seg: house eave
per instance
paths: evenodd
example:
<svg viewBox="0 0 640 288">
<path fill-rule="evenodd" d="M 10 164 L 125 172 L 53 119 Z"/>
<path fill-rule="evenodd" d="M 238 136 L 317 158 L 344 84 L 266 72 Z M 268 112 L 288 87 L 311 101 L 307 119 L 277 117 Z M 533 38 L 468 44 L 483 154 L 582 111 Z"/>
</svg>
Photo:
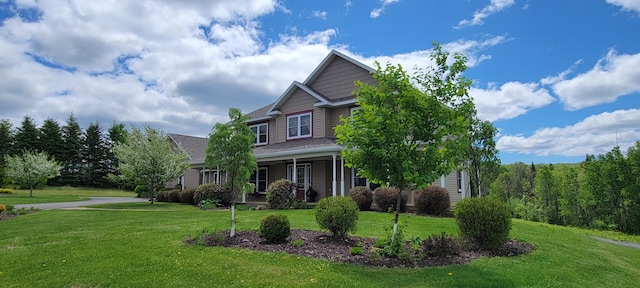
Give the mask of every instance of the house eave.
<svg viewBox="0 0 640 288">
<path fill-rule="evenodd" d="M 352 99 L 343 101 L 335 102 L 319 102 L 314 104 L 315 107 L 330 107 L 332 108 L 344 106 L 355 104 L 357 103 L 357 99 Z"/>
<path fill-rule="evenodd" d="M 257 161 L 272 161 L 289 160 L 295 158 L 309 158 L 325 156 L 330 156 L 340 152 L 344 150 L 344 146 L 338 145 L 333 145 L 329 146 L 317 147 L 295 150 L 281 151 L 259 154 L 255 155 Z"/>
</svg>

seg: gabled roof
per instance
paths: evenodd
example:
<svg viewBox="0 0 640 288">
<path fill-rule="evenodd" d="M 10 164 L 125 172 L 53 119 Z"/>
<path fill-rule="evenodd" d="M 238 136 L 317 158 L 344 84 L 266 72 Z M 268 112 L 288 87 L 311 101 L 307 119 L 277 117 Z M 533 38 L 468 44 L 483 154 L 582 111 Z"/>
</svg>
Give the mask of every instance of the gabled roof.
<svg viewBox="0 0 640 288">
<path fill-rule="evenodd" d="M 205 160 L 206 156 L 206 150 L 208 146 L 208 138 L 199 137 L 176 134 L 168 134 L 170 138 L 177 146 L 188 154 L 190 159 L 189 158 L 191 164 L 203 164 Z"/>
<path fill-rule="evenodd" d="M 278 115 L 279 113 L 278 108 L 299 88 L 318 100 L 319 101 L 313 105 L 320 107 L 327 106 L 336 106 L 355 103 L 355 96 L 351 99 L 340 101 L 331 100 L 310 88 L 308 85 L 321 75 L 336 57 L 339 57 L 371 73 L 375 73 L 374 69 L 358 61 L 335 50 L 332 50 L 314 70 L 306 80 L 302 83 L 294 81 L 266 112 L 264 116 L 267 120 L 269 116 Z M 253 113 L 259 111 L 257 110 L 250 113 L 251 120 L 254 121 Z"/>
<path fill-rule="evenodd" d="M 376 72 L 376 70 L 346 55 L 335 50 L 332 50 L 325 58 L 308 77 L 303 83 L 307 85 L 314 81 L 331 63 L 337 56 L 343 59 L 372 73 Z"/>
</svg>

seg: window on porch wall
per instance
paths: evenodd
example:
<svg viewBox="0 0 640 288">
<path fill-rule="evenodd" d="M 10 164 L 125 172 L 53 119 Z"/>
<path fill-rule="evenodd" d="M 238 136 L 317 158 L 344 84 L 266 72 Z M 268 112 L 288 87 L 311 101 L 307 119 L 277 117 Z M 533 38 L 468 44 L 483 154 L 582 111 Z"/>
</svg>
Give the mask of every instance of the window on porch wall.
<svg viewBox="0 0 640 288">
<path fill-rule="evenodd" d="M 287 165 L 287 179 L 297 183 L 299 187 L 298 189 L 304 189 L 305 191 L 312 186 L 311 179 L 311 164 L 298 164 L 296 174 L 296 181 L 294 181 L 293 176 L 293 165 Z"/>
<path fill-rule="evenodd" d="M 254 171 L 250 177 L 250 178 L 249 182 L 255 185 L 255 187 L 254 192 L 263 194 L 266 193 L 267 188 L 268 184 L 267 185 L 268 173 L 268 168 L 266 167 L 261 167 L 256 171 Z"/>
<path fill-rule="evenodd" d="M 352 168 L 352 188 L 356 186 L 363 186 L 367 187 L 372 190 L 372 191 L 381 186 L 381 185 L 369 182 L 367 178 L 359 176 L 356 168 Z"/>
</svg>

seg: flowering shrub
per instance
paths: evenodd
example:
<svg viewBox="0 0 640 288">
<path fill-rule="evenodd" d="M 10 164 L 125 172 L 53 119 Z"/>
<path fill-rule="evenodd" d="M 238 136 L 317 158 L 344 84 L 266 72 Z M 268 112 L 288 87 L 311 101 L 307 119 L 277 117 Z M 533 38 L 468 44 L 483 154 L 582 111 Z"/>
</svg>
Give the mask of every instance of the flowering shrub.
<svg viewBox="0 0 640 288">
<path fill-rule="evenodd" d="M 12 194 L 12 189 L 8 188 L 0 188 L 0 194 Z"/>
<path fill-rule="evenodd" d="M 4 204 L 0 204 L 0 212 L 6 211 L 7 209 L 5 205 Z"/>
</svg>

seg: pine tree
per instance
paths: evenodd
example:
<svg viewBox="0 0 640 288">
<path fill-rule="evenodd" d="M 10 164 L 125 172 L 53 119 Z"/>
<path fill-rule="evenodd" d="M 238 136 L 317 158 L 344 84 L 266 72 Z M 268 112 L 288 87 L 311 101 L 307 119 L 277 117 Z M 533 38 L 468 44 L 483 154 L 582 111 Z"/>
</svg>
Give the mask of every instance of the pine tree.
<svg viewBox="0 0 640 288">
<path fill-rule="evenodd" d="M 13 145 L 13 140 L 12 125 L 7 119 L 2 119 L 0 122 L 0 185 L 4 184 L 5 170 L 6 165 L 5 161 L 5 157 L 9 156 L 11 152 Z"/>
<path fill-rule="evenodd" d="M 62 132 L 59 123 L 51 118 L 45 120 L 40 128 L 40 142 L 42 146 L 42 151 L 46 152 L 50 156 L 56 157 L 54 159 L 59 159 L 63 158 L 65 153 L 64 144 L 62 140 Z M 54 185 L 58 186 L 62 184 L 60 177 L 56 177 L 48 180 L 47 185 Z"/>
<path fill-rule="evenodd" d="M 76 186 L 80 184 L 82 168 L 82 156 L 81 152 L 82 146 L 82 132 L 76 119 L 71 113 L 65 125 L 62 128 L 62 136 L 64 145 L 66 150 L 63 157 L 60 161 L 64 167 L 61 174 L 63 184 Z"/>
<path fill-rule="evenodd" d="M 102 129 L 99 123 L 91 123 L 87 128 L 84 134 L 82 151 L 83 173 L 82 181 L 84 186 L 99 187 L 103 187 L 107 186 L 107 182 L 106 177 L 108 172 L 107 161 L 107 146 L 102 134 Z"/>
<path fill-rule="evenodd" d="M 40 132 L 37 128 L 33 120 L 30 116 L 25 116 L 22 121 L 20 127 L 18 127 L 17 132 L 14 139 L 14 154 L 19 154 L 26 151 L 40 152 L 42 147 L 40 140 Z"/>
</svg>

